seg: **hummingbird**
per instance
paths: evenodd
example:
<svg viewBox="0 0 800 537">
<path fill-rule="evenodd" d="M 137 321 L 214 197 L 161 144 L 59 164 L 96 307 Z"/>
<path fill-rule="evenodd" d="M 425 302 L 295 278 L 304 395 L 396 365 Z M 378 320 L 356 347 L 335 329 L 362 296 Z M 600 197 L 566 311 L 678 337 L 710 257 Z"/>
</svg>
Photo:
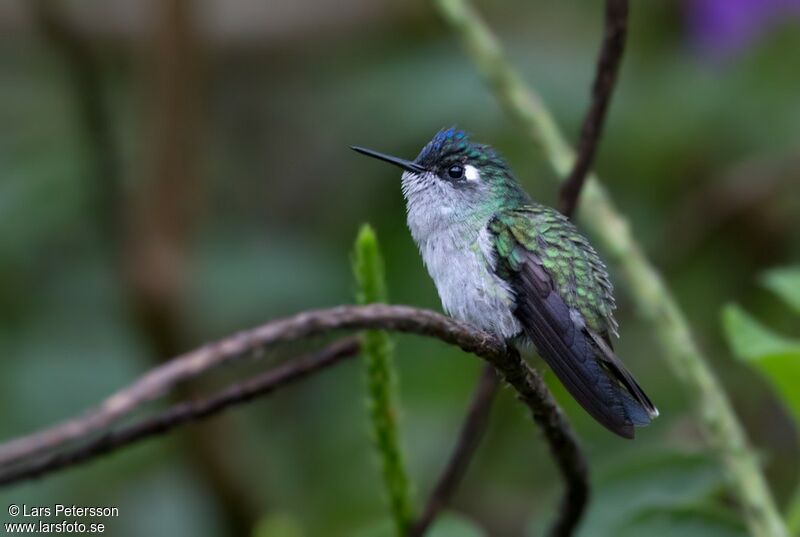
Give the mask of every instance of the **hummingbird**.
<svg viewBox="0 0 800 537">
<path fill-rule="evenodd" d="M 612 284 L 605 266 L 589 242 L 566 217 L 554 209 L 535 202 L 522 188 L 505 160 L 491 146 L 473 142 L 465 132 L 454 127 L 440 130 L 412 161 L 353 145 L 352 150 L 402 168 L 401 187 L 406 202 L 407 224 L 447 314 L 493 334 L 512 345 L 531 343 L 569 392 L 590 415 L 609 430 L 625 438 L 634 438 L 635 428 L 648 425 L 659 412 L 613 350 L 612 335 L 618 338 L 618 325 L 612 313 L 616 308 Z"/>
</svg>

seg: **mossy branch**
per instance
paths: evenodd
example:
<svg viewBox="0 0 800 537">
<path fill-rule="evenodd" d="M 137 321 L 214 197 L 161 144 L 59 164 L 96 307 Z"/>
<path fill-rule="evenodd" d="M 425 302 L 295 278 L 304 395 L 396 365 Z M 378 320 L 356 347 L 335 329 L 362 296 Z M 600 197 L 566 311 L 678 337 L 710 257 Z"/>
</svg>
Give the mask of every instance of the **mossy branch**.
<svg viewBox="0 0 800 537">
<path fill-rule="evenodd" d="M 402 537 L 407 534 L 413 519 L 410 484 L 406 471 L 401 447 L 398 423 L 398 412 L 395 407 L 396 376 L 393 363 L 393 347 L 387 331 L 371 330 L 363 334 L 362 351 L 365 365 L 371 433 L 380 462 L 384 483 L 397 536 Z M 355 242 L 354 271 L 358 285 L 357 302 L 362 305 L 388 302 L 385 281 L 383 263 L 375 233 L 369 225 L 363 225 Z"/>
<path fill-rule="evenodd" d="M 627 221 L 618 211 L 595 175 L 591 174 L 581 199 L 581 219 L 593 232 L 626 282 L 632 300 L 657 337 L 664 356 L 676 374 L 696 397 L 698 413 L 708 430 L 710 445 L 720 456 L 740 503 L 749 529 L 756 537 L 788 537 L 788 531 L 777 510 L 754 453 L 722 387 L 692 335 L 685 317 L 655 268 L 646 257 L 631 233 Z M 573 165 L 574 153 L 560 131 L 553 117 L 538 95 L 526 85 L 507 60 L 498 40 L 474 9 L 464 0 L 437 0 L 435 4 L 446 22 L 460 37 L 470 58 L 505 111 L 542 150 L 558 176 L 566 177 Z"/>
</svg>

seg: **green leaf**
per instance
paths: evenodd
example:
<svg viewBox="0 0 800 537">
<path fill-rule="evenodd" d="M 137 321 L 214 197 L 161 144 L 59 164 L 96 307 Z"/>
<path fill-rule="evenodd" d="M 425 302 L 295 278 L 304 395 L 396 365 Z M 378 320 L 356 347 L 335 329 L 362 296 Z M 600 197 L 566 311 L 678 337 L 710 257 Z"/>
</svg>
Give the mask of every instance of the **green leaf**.
<svg viewBox="0 0 800 537">
<path fill-rule="evenodd" d="M 765 374 L 776 391 L 793 414 L 797 424 L 800 425 L 800 389 L 798 389 L 798 380 L 800 380 L 800 351 L 790 354 L 766 356 L 755 363 L 756 367 Z"/>
<path fill-rule="evenodd" d="M 790 338 L 776 333 L 762 324 L 734 303 L 724 306 L 722 313 L 722 323 L 726 337 L 734 355 L 764 375 L 794 417 L 796 423 L 800 426 L 800 391 L 796 388 L 800 377 L 800 340 Z M 763 275 L 762 283 L 787 303 L 793 309 L 800 312 L 800 266 L 772 270 Z M 800 533 L 800 487 L 787 510 L 787 524 L 793 534 Z"/>
<path fill-rule="evenodd" d="M 769 356 L 793 355 L 800 353 L 800 341 L 791 339 L 778 334 L 766 327 L 737 305 L 729 304 L 723 307 L 722 316 L 723 328 L 733 353 L 739 358 L 746 361 L 757 361 Z"/>
<path fill-rule="evenodd" d="M 798 379 L 800 379 L 800 341 L 785 337 L 772 331 L 736 305 L 730 304 L 723 309 L 723 326 L 729 343 L 735 356 L 749 364 L 764 375 L 800 424 L 800 392 L 797 388 Z"/>
<path fill-rule="evenodd" d="M 792 308 L 800 314 L 800 266 L 794 266 L 770 270 L 763 275 L 761 280 L 763 285 L 769 289 L 782 299 Z"/>
<path fill-rule="evenodd" d="M 617 535 L 621 537 L 670 537 L 678 535 L 682 537 L 747 537 L 748 533 L 740 521 L 727 512 L 704 506 L 687 506 L 683 507 L 656 507 L 640 511 L 620 526 Z"/>
</svg>

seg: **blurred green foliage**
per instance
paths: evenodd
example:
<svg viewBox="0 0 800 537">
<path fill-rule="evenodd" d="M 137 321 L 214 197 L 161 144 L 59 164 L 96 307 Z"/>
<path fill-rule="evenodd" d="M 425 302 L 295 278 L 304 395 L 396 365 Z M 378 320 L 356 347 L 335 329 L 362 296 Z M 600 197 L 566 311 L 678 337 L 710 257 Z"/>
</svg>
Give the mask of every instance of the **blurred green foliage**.
<svg viewBox="0 0 800 537">
<path fill-rule="evenodd" d="M 765 326 L 739 306 L 735 304 L 727 304 L 722 312 L 722 320 L 726 335 L 734 355 L 767 378 L 786 407 L 792 414 L 796 422 L 795 431 L 800 430 L 800 391 L 797 386 L 800 375 L 800 339 L 795 339 L 784 336 Z M 761 282 L 787 304 L 796 313 L 800 313 L 800 266 L 769 270 L 761 277 Z M 788 518 L 792 531 L 800 531 L 800 479 L 797 491 L 788 509 Z"/>
<path fill-rule="evenodd" d="M 303 537 L 304 533 L 298 521 L 290 515 L 279 513 L 271 513 L 262 518 L 254 530 L 252 537 Z"/>
<path fill-rule="evenodd" d="M 445 513 L 438 517 L 426 534 L 432 537 L 487 537 L 487 534 L 474 523 L 466 518 L 449 513 Z M 394 535 L 392 525 L 385 523 L 381 523 L 358 532 L 354 537 L 387 537 Z"/>
</svg>

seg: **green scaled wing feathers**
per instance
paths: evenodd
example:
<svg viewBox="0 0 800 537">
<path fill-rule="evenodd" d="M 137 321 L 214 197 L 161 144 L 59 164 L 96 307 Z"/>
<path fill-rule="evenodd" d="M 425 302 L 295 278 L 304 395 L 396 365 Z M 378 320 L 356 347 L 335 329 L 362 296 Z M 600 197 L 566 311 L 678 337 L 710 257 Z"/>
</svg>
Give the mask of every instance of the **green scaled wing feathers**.
<svg viewBox="0 0 800 537">
<path fill-rule="evenodd" d="M 613 316 L 615 305 L 612 286 L 605 266 L 593 248 L 568 219 L 553 209 L 538 205 L 529 205 L 520 208 L 498 212 L 489 224 L 489 230 L 496 236 L 496 252 L 499 258 L 497 268 L 499 274 L 505 279 L 509 279 L 510 274 L 503 275 L 503 271 L 517 271 L 521 260 L 515 257 L 515 248 L 518 244 L 536 255 L 553 280 L 558 292 L 568 306 L 579 311 L 590 328 L 607 338 L 609 333 L 617 334 L 617 324 Z"/>
<path fill-rule="evenodd" d="M 494 239 L 495 272 L 508 282 L 514 294 L 514 315 L 537 350 L 572 395 L 593 417 L 610 430 L 626 438 L 634 438 L 634 427 L 647 425 L 658 412 L 633 377 L 614 353 L 610 343 L 609 333 L 617 331 L 612 314 L 614 306 L 611 285 L 604 267 L 594 250 L 567 219 L 552 209 L 533 205 L 498 212 L 487 226 Z"/>
</svg>

